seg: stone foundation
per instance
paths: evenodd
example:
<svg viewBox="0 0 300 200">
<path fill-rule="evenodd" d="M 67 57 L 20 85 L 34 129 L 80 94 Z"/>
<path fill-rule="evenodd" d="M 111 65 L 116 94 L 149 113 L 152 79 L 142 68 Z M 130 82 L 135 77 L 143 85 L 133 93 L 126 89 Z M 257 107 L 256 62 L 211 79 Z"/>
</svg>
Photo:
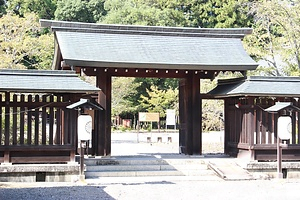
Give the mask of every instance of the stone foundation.
<svg viewBox="0 0 300 200">
<path fill-rule="evenodd" d="M 71 164 L 33 164 L 11 165 L 0 165 L 0 182 L 75 182 L 79 180 L 80 166 L 78 163 L 73 163 Z"/>
</svg>

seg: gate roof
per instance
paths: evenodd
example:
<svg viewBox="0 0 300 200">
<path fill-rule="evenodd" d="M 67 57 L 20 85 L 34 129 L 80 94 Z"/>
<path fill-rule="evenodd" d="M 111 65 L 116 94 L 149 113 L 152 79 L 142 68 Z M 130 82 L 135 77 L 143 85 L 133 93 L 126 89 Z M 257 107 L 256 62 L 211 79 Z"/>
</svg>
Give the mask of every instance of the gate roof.
<svg viewBox="0 0 300 200">
<path fill-rule="evenodd" d="M 218 80 L 218 86 L 211 90 L 208 94 L 212 95 L 216 97 L 224 97 L 245 96 L 251 96 L 274 97 L 300 97 L 300 77 L 270 77 L 256 76 L 252 76 L 247 78 L 241 78 Z"/>
<path fill-rule="evenodd" d="M 163 69 L 194 70 L 233 70 L 242 71 L 255 69 L 258 65 L 244 50 L 241 40 L 246 34 L 251 34 L 252 30 L 248 28 L 238 29 L 217 29 L 161 27 L 118 25 L 110 25 L 44 20 L 40 20 L 42 27 L 51 27 L 54 33 L 57 44 L 56 54 L 54 60 L 58 60 L 53 68 L 56 69 L 60 68 L 60 56 L 62 56 L 61 60 L 64 60 L 66 65 L 81 67 L 109 67 Z"/>
<path fill-rule="evenodd" d="M 14 92 L 37 93 L 92 93 L 100 91 L 100 89 L 87 83 L 79 78 L 77 74 L 73 71 L 51 70 L 10 70 L 0 69 L 0 91 L 5 92 Z"/>
</svg>

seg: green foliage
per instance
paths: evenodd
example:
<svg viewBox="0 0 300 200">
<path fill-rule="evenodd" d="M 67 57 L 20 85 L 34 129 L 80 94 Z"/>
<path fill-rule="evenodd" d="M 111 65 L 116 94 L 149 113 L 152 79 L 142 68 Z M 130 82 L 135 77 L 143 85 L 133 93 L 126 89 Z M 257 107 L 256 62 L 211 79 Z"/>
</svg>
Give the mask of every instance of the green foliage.
<svg viewBox="0 0 300 200">
<path fill-rule="evenodd" d="M 7 6 L 6 5 L 5 0 L 0 0 L 0 17 L 2 17 L 5 13 L 6 15 L 6 10 Z"/>
<path fill-rule="evenodd" d="M 117 116 L 123 113 L 125 113 L 135 111 L 135 106 L 133 106 L 131 102 L 127 100 L 129 98 L 137 93 L 136 87 L 137 88 L 140 84 L 141 83 L 134 82 L 134 78 L 122 77 L 113 77 L 112 86 L 112 116 Z"/>
<path fill-rule="evenodd" d="M 106 14 L 106 12 L 104 9 L 104 0 L 58 0 L 57 3 L 57 8 L 55 12 L 55 19 L 58 20 L 68 21 L 85 22 L 95 23 L 95 22 L 99 21 L 102 16 Z"/>
<path fill-rule="evenodd" d="M 299 74 L 300 64 L 300 17 L 299 13 L 300 5 L 300 1 L 291 1 L 287 0 L 279 1 L 261 0 L 252 4 L 251 11 L 255 16 L 254 21 L 254 30 L 253 34 L 245 38 L 246 49 L 249 54 L 258 61 L 265 61 L 256 72 L 262 75 L 272 75 L 276 76 L 281 75 L 295 75 Z"/>
<path fill-rule="evenodd" d="M 249 2 L 244 0 L 193 0 L 190 4 L 190 11 L 189 9 L 190 16 L 191 26 L 195 27 L 210 28 L 229 28 L 244 27 L 248 27 L 251 25 L 252 17 L 251 15 L 248 15 L 247 10 L 248 8 L 245 2 Z"/>
<path fill-rule="evenodd" d="M 223 129 L 224 127 L 224 121 L 223 116 L 224 108 L 224 104 L 223 100 L 203 100 L 202 103 L 202 129 L 207 132 L 208 131 L 218 131 Z"/>
<path fill-rule="evenodd" d="M 106 0 L 105 3 L 105 8 L 108 12 L 101 22 L 105 23 L 114 24 L 130 24 L 139 25 L 162 26 L 187 26 L 187 20 L 183 12 L 179 9 L 178 9 L 181 5 L 179 1 L 155 0 L 119 0 Z"/>
<path fill-rule="evenodd" d="M 27 14 L 22 18 L 18 16 L 9 13 L 0 18 L 0 24 L 3 24 L 0 28 L 0 68 L 17 69 L 50 69 L 53 55 L 53 39 L 52 41 L 53 36 L 47 35 L 40 35 L 40 27 L 37 16 L 34 14 Z"/>
<path fill-rule="evenodd" d="M 148 97 L 142 95 L 140 100 L 139 101 L 141 105 L 146 111 L 151 112 L 156 112 L 160 113 L 160 117 L 165 117 L 166 115 L 166 110 L 169 109 L 176 109 L 178 114 L 178 89 L 174 89 L 174 90 L 170 88 L 167 90 L 159 90 L 157 86 L 151 86 L 150 89 L 151 90 L 147 89 Z"/>
<path fill-rule="evenodd" d="M 26 13 L 33 13 L 37 14 L 39 18 L 48 19 L 54 19 L 54 13 L 56 9 L 56 0 L 9 0 L 8 3 L 8 10 L 12 11 L 16 14 L 22 17 L 24 17 Z"/>
</svg>

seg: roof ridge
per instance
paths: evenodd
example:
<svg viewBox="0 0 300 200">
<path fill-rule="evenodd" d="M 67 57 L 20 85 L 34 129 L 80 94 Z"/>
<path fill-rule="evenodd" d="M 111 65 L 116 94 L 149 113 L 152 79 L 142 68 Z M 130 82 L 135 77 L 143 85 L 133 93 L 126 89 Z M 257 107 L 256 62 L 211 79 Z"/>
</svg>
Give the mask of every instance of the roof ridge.
<svg viewBox="0 0 300 200">
<path fill-rule="evenodd" d="M 163 31 L 165 32 L 151 31 L 147 31 L 127 30 L 105 29 L 82 28 L 66 27 L 51 27 L 52 31 L 77 32 L 94 33 L 115 34 L 119 34 L 140 35 L 150 35 L 165 36 L 169 36 L 190 37 L 197 37 L 218 38 L 239 38 L 239 39 L 244 37 L 244 34 L 227 34 L 207 33 L 200 33 L 180 32 L 169 32 Z"/>
<path fill-rule="evenodd" d="M 76 76 L 78 75 L 74 72 L 76 71 L 72 71 L 54 70 L 22 70 L 4 69 L 0 69 L 0 75 L 7 75 L 24 76 L 60 76 Z"/>
<path fill-rule="evenodd" d="M 133 31 L 140 32 L 146 31 L 147 32 L 160 32 L 183 33 L 181 34 L 190 33 L 200 33 L 209 35 L 213 34 L 226 35 L 240 35 L 242 38 L 246 35 L 251 34 L 253 29 L 251 28 L 203 28 L 181 27 L 174 27 L 152 26 L 130 25 L 105 24 L 88 23 L 76 22 L 58 21 L 41 19 L 40 22 L 41 26 L 50 28 L 53 27 L 61 27 L 73 29 L 82 29 L 91 30 L 95 29 L 112 30 Z"/>
<path fill-rule="evenodd" d="M 298 82 L 300 81 L 300 77 L 292 76 L 250 76 L 246 79 L 248 80 L 255 81 L 265 81 L 276 82 L 280 81 L 289 82 L 294 82 L 294 81 Z"/>
</svg>

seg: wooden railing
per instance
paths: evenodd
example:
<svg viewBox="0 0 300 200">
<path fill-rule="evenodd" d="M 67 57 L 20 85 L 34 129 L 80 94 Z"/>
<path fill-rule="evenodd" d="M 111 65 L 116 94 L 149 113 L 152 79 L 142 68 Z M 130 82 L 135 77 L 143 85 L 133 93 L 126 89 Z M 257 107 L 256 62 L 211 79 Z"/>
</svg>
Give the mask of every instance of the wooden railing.
<svg viewBox="0 0 300 200">
<path fill-rule="evenodd" d="M 10 163 L 51 162 L 69 162 L 74 160 L 76 145 L 77 119 L 77 111 L 66 109 L 66 106 L 70 104 L 71 95 L 67 95 L 35 94 L 37 95 L 25 94 L 12 94 L 7 92 L 5 93 L 0 93 L 0 162 Z"/>
<path fill-rule="evenodd" d="M 278 114 L 270 113 L 263 110 L 273 105 L 278 101 L 282 101 L 293 102 L 293 105 L 300 107 L 300 103 L 295 101 L 293 98 L 278 99 L 264 98 L 256 97 L 258 98 L 251 98 L 237 99 L 239 98 L 226 99 L 225 104 L 225 149 L 229 149 L 232 147 L 237 149 L 256 150 L 276 150 L 277 136 L 277 124 Z M 292 112 L 291 116 L 292 120 L 292 125 L 291 138 L 288 142 L 292 148 L 286 148 L 289 149 L 300 149 L 300 112 Z"/>
</svg>

